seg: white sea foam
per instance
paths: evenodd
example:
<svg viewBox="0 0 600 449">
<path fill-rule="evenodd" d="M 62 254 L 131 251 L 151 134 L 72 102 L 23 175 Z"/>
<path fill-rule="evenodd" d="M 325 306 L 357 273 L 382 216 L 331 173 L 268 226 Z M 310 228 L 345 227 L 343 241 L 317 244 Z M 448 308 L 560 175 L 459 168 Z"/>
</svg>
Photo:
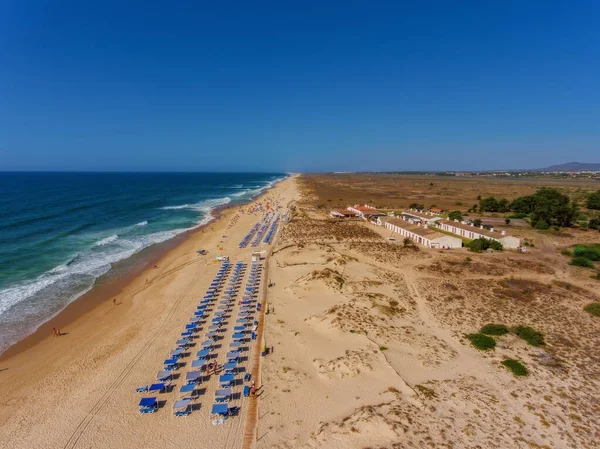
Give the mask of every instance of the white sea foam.
<svg viewBox="0 0 600 449">
<path fill-rule="evenodd" d="M 92 288 L 95 279 L 108 272 L 114 263 L 129 257 L 153 244 L 165 241 L 181 233 L 209 223 L 215 218 L 211 213 L 216 207 L 231 203 L 231 197 L 223 197 L 190 204 L 168 206 L 161 208 L 167 210 L 188 209 L 203 212 L 202 216 L 195 226 L 183 229 L 161 231 L 143 235 L 128 236 L 123 230 L 112 230 L 118 233 L 102 238 L 77 254 L 69 261 L 56 266 L 34 279 L 0 290 L 0 316 L 16 305 L 31 298 L 32 315 L 40 317 L 38 321 L 29 328 L 0 339 L 0 353 L 8 346 L 35 329 L 60 311 L 60 309 L 45 314 L 42 310 L 34 310 L 41 304 L 36 300 L 35 295 L 56 295 L 55 291 L 73 291 L 68 297 L 61 299 L 60 308 L 64 307 Z M 246 189 L 231 196 L 255 195 L 256 190 L 261 191 L 271 186 L 271 182 L 255 190 Z M 146 226 L 148 222 L 142 221 L 129 228 Z"/>
<path fill-rule="evenodd" d="M 214 208 L 218 206 L 227 204 L 231 202 L 231 198 L 227 197 L 220 198 L 205 200 L 201 201 L 197 203 L 178 205 L 161 207 L 162 210 L 173 210 L 186 209 L 199 211 L 204 212 L 208 212 Z"/>
<path fill-rule="evenodd" d="M 109 244 L 115 241 L 119 238 L 117 234 L 114 234 L 110 236 L 102 239 L 94 244 L 94 246 L 104 246 Z"/>
</svg>

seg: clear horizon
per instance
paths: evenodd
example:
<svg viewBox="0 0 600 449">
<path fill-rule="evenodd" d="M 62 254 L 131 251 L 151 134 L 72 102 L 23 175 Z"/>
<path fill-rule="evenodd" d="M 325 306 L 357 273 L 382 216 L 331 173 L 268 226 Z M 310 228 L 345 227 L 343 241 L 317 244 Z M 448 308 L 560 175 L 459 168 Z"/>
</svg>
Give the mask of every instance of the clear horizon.
<svg viewBox="0 0 600 449">
<path fill-rule="evenodd" d="M 597 162 L 600 146 L 600 30 L 600 4 L 593 2 L 509 2 L 491 5 L 471 0 L 452 5 L 442 1 L 429 4 L 348 2 L 303 3 L 301 8 L 288 5 L 214 5 L 182 4 L 170 9 L 157 2 L 48 4 L 38 1 L 24 3 L 9 1 L 0 6 L 0 171 L 103 172 L 309 172 L 360 171 L 488 171 L 542 168 L 575 160 Z"/>
</svg>

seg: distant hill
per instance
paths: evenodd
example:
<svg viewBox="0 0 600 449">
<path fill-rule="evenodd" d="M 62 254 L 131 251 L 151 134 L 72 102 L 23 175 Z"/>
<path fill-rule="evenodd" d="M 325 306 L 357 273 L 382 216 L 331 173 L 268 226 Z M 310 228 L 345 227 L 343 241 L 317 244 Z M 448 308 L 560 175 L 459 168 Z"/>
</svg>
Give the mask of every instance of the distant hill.
<svg viewBox="0 0 600 449">
<path fill-rule="evenodd" d="M 600 163 L 586 163 L 574 162 L 564 163 L 565 164 L 554 165 L 544 168 L 535 170 L 538 171 L 600 171 Z"/>
</svg>

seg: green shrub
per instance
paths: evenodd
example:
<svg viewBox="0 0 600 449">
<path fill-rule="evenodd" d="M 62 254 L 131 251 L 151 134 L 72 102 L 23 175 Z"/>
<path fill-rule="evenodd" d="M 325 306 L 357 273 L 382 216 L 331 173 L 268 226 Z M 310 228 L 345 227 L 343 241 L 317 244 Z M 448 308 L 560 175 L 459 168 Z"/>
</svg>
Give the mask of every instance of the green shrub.
<svg viewBox="0 0 600 449">
<path fill-rule="evenodd" d="M 545 220 L 541 219 L 542 220 L 537 221 L 535 225 L 535 228 L 539 230 L 547 230 L 551 227 L 550 226 Z"/>
<path fill-rule="evenodd" d="M 449 213 L 448 218 L 451 220 L 455 220 L 462 221 L 463 219 L 462 215 L 460 211 L 456 210 Z"/>
<path fill-rule="evenodd" d="M 576 247 L 574 250 L 574 255 L 579 257 L 583 257 L 593 261 L 600 261 L 600 250 L 598 249 L 586 247 Z"/>
<path fill-rule="evenodd" d="M 481 237 L 473 240 L 467 245 L 470 251 L 475 252 L 481 252 L 491 248 L 491 249 L 499 251 L 503 251 L 503 244 L 495 240 L 488 239 Z"/>
<path fill-rule="evenodd" d="M 495 348 L 496 344 L 494 339 L 486 335 L 479 333 L 467 334 L 465 338 L 468 338 L 474 347 L 480 350 L 491 350 Z"/>
<path fill-rule="evenodd" d="M 573 255 L 571 251 L 567 249 L 563 249 L 562 251 L 561 249 L 561 254 L 565 256 L 570 257 Z"/>
<path fill-rule="evenodd" d="M 523 219 L 527 217 L 529 215 L 526 213 L 516 213 L 508 216 L 507 218 L 512 219 Z"/>
<path fill-rule="evenodd" d="M 588 304 L 584 307 L 584 311 L 585 311 L 595 316 L 600 317 L 600 302 L 593 302 Z"/>
<path fill-rule="evenodd" d="M 590 260 L 584 257 L 573 257 L 573 258 L 570 263 L 571 265 L 589 268 L 593 268 L 594 266 L 593 262 Z"/>
<path fill-rule="evenodd" d="M 519 337 L 526 341 L 529 344 L 533 346 L 540 346 L 545 344 L 543 334 L 528 326 L 517 326 L 510 330 Z"/>
<path fill-rule="evenodd" d="M 509 332 L 508 327 L 502 324 L 487 324 L 482 327 L 480 331 L 482 334 L 491 335 L 503 335 L 508 333 Z"/>
<path fill-rule="evenodd" d="M 507 359 L 503 361 L 502 360 L 501 364 L 511 371 L 515 376 L 524 376 L 528 375 L 528 371 L 524 365 L 520 362 L 516 360 L 512 359 Z"/>
</svg>

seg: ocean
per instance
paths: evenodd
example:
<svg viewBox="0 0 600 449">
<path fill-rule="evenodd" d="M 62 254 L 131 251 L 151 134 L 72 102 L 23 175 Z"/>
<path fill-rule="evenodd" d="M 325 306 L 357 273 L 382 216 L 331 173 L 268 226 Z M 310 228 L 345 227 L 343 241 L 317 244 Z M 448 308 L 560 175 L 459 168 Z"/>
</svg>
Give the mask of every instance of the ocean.
<svg viewBox="0 0 600 449">
<path fill-rule="evenodd" d="M 97 279 L 111 269 L 112 265 L 137 253 L 143 249 L 211 221 L 214 208 L 247 202 L 287 175 L 279 173 L 0 173 L 0 354 L 11 345 L 34 331 L 38 326 L 58 313 L 74 300 L 92 288 Z"/>
</svg>

